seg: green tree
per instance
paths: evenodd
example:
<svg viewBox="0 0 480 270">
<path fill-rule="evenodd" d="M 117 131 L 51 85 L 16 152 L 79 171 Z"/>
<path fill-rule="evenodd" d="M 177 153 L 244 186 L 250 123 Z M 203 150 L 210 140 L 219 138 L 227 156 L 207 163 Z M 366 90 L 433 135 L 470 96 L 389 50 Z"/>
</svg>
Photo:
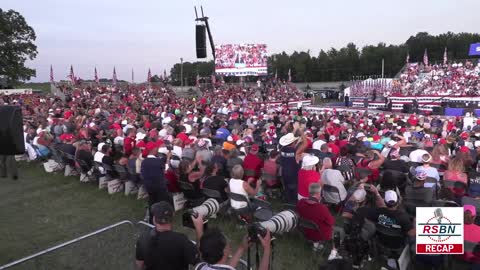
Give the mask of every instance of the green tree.
<svg viewBox="0 0 480 270">
<path fill-rule="evenodd" d="M 4 81 L 6 84 L 5 86 L 11 87 L 23 80 L 28 80 L 36 74 L 35 70 L 27 67 L 25 65 L 26 60 L 33 60 L 37 54 L 37 48 L 34 43 L 36 36 L 33 28 L 29 26 L 22 15 L 13 10 L 4 11 L 0 8 L 0 81 Z"/>
</svg>

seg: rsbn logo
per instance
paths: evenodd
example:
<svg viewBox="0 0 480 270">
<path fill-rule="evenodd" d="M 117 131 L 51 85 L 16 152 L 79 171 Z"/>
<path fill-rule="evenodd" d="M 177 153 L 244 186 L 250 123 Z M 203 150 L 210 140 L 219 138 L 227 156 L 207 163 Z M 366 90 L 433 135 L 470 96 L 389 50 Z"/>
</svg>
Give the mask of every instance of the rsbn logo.
<svg viewBox="0 0 480 270">
<path fill-rule="evenodd" d="M 444 207 L 440 208 L 428 207 L 417 207 L 416 216 L 417 226 L 416 231 L 417 237 L 416 250 L 417 254 L 463 254 L 463 245 L 464 241 L 463 236 L 463 209 L 459 207 Z"/>
</svg>

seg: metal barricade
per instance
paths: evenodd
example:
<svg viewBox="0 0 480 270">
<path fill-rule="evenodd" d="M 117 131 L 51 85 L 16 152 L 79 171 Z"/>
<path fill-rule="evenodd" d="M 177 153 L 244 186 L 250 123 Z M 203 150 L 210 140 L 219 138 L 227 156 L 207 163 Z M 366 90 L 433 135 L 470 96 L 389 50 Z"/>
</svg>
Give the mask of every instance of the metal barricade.
<svg viewBox="0 0 480 270">
<path fill-rule="evenodd" d="M 135 269 L 134 259 L 134 224 L 128 220 L 124 220 L 60 244 L 41 251 L 31 255 L 9 263 L 0 267 L 0 270 L 7 269 L 11 270 L 24 269 L 34 269 L 38 270 L 47 269 L 99 269 L 103 268 L 116 269 Z M 127 232 L 125 230 L 123 225 L 127 225 Z"/>
</svg>

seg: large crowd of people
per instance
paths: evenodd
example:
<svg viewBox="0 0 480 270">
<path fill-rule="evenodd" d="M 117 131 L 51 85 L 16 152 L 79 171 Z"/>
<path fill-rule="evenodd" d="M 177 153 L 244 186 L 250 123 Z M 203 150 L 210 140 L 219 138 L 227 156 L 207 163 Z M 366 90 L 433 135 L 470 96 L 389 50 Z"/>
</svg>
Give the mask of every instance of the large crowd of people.
<svg viewBox="0 0 480 270">
<path fill-rule="evenodd" d="M 244 196 L 248 202 L 230 199 L 229 205 L 236 211 L 247 207 L 249 201 L 274 199 L 278 191 L 284 201 L 295 205 L 297 216 L 315 224 L 320 229 L 304 228 L 304 236 L 314 243 L 314 249 L 322 249 L 335 238 L 335 217 L 330 213 L 334 210 L 347 226 L 344 232 L 349 233 L 348 224 L 373 224 L 372 239 L 389 249 L 397 249 L 415 241 L 415 206 L 446 206 L 464 207 L 465 217 L 465 242 L 480 242 L 480 223 L 476 212 L 480 210 L 480 118 L 465 126 L 463 118 L 449 118 L 433 116 L 407 115 L 331 110 L 310 111 L 300 108 L 293 109 L 284 104 L 269 108 L 261 105 L 265 101 L 281 101 L 301 95 L 287 85 L 277 85 L 258 91 L 238 88 L 207 90 L 199 98 L 179 97 L 168 87 L 131 87 L 113 90 L 86 87 L 73 90 L 65 102 L 52 96 L 32 95 L 3 96 L 0 102 L 19 105 L 23 108 L 25 141 L 28 159 L 65 164 L 65 174 L 73 174 L 76 168 L 82 182 L 105 181 L 110 192 L 117 192 L 133 185 L 147 193 L 151 221 L 155 226 L 154 235 L 140 240 L 137 246 L 137 264 L 148 269 L 183 269 L 203 259 L 198 269 L 233 269 L 249 243 L 243 243 L 227 264 L 230 246 L 224 235 L 217 231 L 203 232 L 201 217 L 193 218 L 201 257 L 184 236 L 171 233 L 175 193 L 183 192 L 187 207 L 197 206 L 206 200 L 205 189 L 218 191 L 218 203 L 227 202 L 230 193 Z M 167 241 L 170 249 L 161 249 L 167 256 L 153 256 L 147 251 L 150 241 Z M 476 248 L 454 258 L 468 264 L 480 264 L 480 257 Z M 441 266 L 446 256 L 417 256 L 415 262 Z M 268 234 L 259 238 L 267 256 L 270 251 Z M 391 239 L 381 235 L 386 230 L 398 236 Z M 262 260 L 262 269 L 268 268 L 268 257 Z M 390 253 L 386 264 L 393 268 Z"/>
<path fill-rule="evenodd" d="M 451 63 L 447 65 L 438 64 L 425 66 L 416 64 L 410 64 L 400 76 L 401 88 L 401 92 L 410 95 L 456 96 L 478 96 L 480 93 L 480 63 L 476 64 L 470 60 L 465 62 Z"/>
<path fill-rule="evenodd" d="M 440 64 L 426 65 L 415 63 L 409 63 L 404 70 L 399 76 L 399 78 L 386 85 L 379 83 L 369 83 L 369 81 L 359 81 L 354 83 L 351 88 L 351 94 L 355 97 L 372 97 L 374 92 L 379 96 L 441 96 L 480 96 L 480 62 L 472 61 L 467 61 L 463 62 L 455 62 L 444 65 Z"/>
</svg>

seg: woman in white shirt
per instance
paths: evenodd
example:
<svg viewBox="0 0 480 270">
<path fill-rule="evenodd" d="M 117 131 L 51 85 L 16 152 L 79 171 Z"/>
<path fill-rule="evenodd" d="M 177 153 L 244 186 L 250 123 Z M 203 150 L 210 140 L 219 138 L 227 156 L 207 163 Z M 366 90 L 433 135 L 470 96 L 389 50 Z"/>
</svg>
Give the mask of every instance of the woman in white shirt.
<svg viewBox="0 0 480 270">
<path fill-rule="evenodd" d="M 256 181 L 256 187 L 252 188 L 249 183 L 243 180 L 244 172 L 242 165 L 235 165 L 232 169 L 231 174 L 232 178 L 229 183 L 230 192 L 238 194 L 243 195 L 248 198 L 250 196 L 255 196 L 259 190 L 261 181 Z M 233 200 L 230 200 L 232 208 L 237 209 L 241 209 L 247 207 L 247 202 L 241 202 Z"/>
</svg>

